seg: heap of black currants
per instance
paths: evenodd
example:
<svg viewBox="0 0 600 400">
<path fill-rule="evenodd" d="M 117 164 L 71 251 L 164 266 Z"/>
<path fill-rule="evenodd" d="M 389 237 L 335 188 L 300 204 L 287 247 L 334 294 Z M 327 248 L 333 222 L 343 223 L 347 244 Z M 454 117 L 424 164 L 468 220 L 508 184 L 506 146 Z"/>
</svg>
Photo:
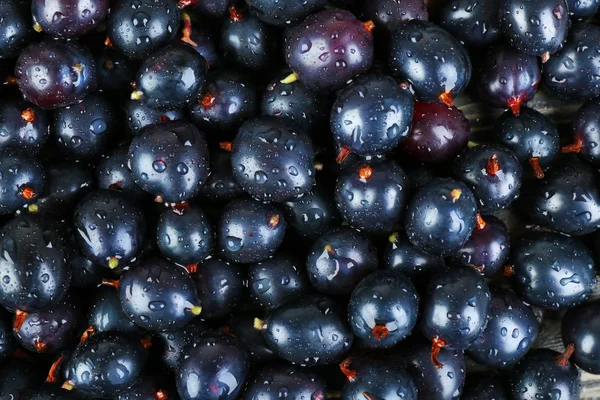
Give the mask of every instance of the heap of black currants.
<svg viewBox="0 0 600 400">
<path fill-rule="evenodd" d="M 600 31 L 600 0 L 0 0 L 0 400 L 65 400 L 88 399 L 141 400 L 573 400 L 598 395 L 586 374 L 600 374 L 600 304 L 595 262 L 600 262 Z"/>
</svg>

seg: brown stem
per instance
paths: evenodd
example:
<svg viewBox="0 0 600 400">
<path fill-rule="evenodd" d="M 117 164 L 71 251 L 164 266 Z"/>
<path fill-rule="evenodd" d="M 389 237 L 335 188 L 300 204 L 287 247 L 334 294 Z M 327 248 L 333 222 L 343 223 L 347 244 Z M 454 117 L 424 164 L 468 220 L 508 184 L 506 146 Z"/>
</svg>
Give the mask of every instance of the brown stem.
<svg viewBox="0 0 600 400">
<path fill-rule="evenodd" d="M 231 20 L 235 22 L 239 21 L 243 19 L 243 15 L 239 9 L 234 5 L 233 4 L 230 8 L 229 6 L 229 15 Z"/>
<path fill-rule="evenodd" d="M 543 170 L 539 164 L 539 158 L 537 157 L 532 157 L 529 159 L 529 163 L 533 170 L 534 174 L 535 175 L 537 179 L 543 179 L 545 175 Z"/>
<path fill-rule="evenodd" d="M 583 142 L 580 137 L 575 137 L 573 143 L 562 147 L 561 150 L 562 153 L 579 153 L 582 151 L 583 147 Z"/>
<path fill-rule="evenodd" d="M 186 12 L 182 12 L 182 16 L 183 24 L 181 41 L 191 45 L 191 46 L 196 47 L 198 46 L 196 42 L 191 39 L 192 28 L 192 24 L 190 16 Z"/>
<path fill-rule="evenodd" d="M 345 147 L 342 147 L 339 153 L 336 158 L 336 162 L 339 164 L 343 163 L 346 158 L 350 155 L 352 151 L 349 149 Z"/>
<path fill-rule="evenodd" d="M 225 151 L 230 152 L 232 151 L 232 143 L 230 142 L 220 142 L 219 145 L 220 149 Z"/>
<path fill-rule="evenodd" d="M 348 380 L 349 382 L 353 382 L 356 378 L 357 374 L 356 370 L 351 369 L 350 367 L 351 363 L 351 359 L 347 358 L 339 364 L 340 371 L 341 371 Z"/>
<path fill-rule="evenodd" d="M 373 21 L 371 20 L 364 22 L 363 25 L 368 32 L 372 32 L 375 27 L 375 25 Z"/>
<path fill-rule="evenodd" d="M 57 380 L 60 365 L 63 359 L 63 356 L 60 356 L 51 366 L 50 368 L 45 382 L 50 383 L 55 383 Z"/>
<path fill-rule="evenodd" d="M 451 107 L 454 105 L 454 104 L 451 92 L 443 92 L 443 93 L 439 95 L 438 99 L 443 102 L 446 106 Z"/>
<path fill-rule="evenodd" d="M 198 268 L 198 264 L 196 263 L 194 264 L 190 264 L 185 266 L 185 268 L 190 274 L 192 273 L 196 273 Z"/>
<path fill-rule="evenodd" d="M 93 326 L 89 326 L 84 332 L 81 337 L 80 340 L 80 344 L 86 341 L 89 337 L 93 336 L 96 332 L 95 331 L 95 327 Z"/>
<path fill-rule="evenodd" d="M 431 360 L 435 367 L 439 369 L 443 367 L 444 365 L 438 360 L 438 356 L 441 349 L 442 348 L 446 346 L 445 342 L 441 339 L 439 337 L 435 337 L 432 342 L 431 356 Z"/>
<path fill-rule="evenodd" d="M 485 228 L 487 224 L 484 220 L 479 212 L 476 215 L 476 229 L 480 231 L 481 230 L 485 229 Z"/>
<path fill-rule="evenodd" d="M 520 114 L 520 108 L 522 101 L 522 100 L 520 96 L 513 96 L 508 100 L 507 104 L 509 108 L 516 117 Z"/>
<path fill-rule="evenodd" d="M 559 355 L 558 355 L 556 359 L 558 364 L 562 366 L 568 366 L 569 364 L 569 360 L 575 350 L 575 345 L 571 342 L 566 348 L 564 352 Z"/>
<path fill-rule="evenodd" d="M 101 281 L 101 284 L 105 286 L 111 286 L 115 288 L 118 288 L 119 286 L 119 281 L 114 279 L 103 278 Z"/>
<path fill-rule="evenodd" d="M 13 323 L 13 331 L 17 332 L 18 331 L 20 330 L 25 320 L 28 315 L 28 313 L 20 310 L 16 310 L 15 313 L 15 319 Z"/>
</svg>

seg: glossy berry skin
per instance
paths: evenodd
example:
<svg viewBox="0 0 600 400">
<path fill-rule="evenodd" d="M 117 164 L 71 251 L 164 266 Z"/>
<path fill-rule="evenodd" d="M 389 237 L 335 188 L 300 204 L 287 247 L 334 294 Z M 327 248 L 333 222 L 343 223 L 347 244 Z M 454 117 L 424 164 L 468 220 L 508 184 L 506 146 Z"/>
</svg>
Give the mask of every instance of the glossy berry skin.
<svg viewBox="0 0 600 400">
<path fill-rule="evenodd" d="M 9 323 L 9 314 L 6 310 L 2 309 L 0 312 L 0 360 L 4 361 L 12 354 L 15 348 L 15 341 L 12 332 L 12 328 Z"/>
<path fill-rule="evenodd" d="M 478 209 L 484 213 L 492 213 L 506 208 L 519 196 L 522 178 L 522 169 L 520 161 L 512 151 L 500 145 L 491 144 L 489 145 L 479 145 L 466 150 L 458 155 L 454 161 L 454 173 L 455 177 L 465 183 L 476 197 Z"/>
<path fill-rule="evenodd" d="M 562 356 L 557 352 L 549 349 L 539 348 L 531 351 L 524 357 L 508 375 L 509 385 L 509 391 L 511 398 L 515 400 L 548 399 L 559 396 L 563 400 L 575 400 L 579 399 L 580 389 L 580 382 L 579 373 L 574 363 L 568 361 L 565 366 L 558 363 L 557 357 Z"/>
<path fill-rule="evenodd" d="M 506 392 L 501 382 L 497 378 L 477 375 L 476 378 L 469 374 L 463 393 L 462 400 L 487 400 L 491 399 L 498 400 L 508 400 Z"/>
<path fill-rule="evenodd" d="M 310 138 L 293 123 L 284 119 L 274 117 L 264 116 L 246 121 L 240 128 L 232 146 L 231 164 L 234 177 L 243 189 L 253 197 L 262 201 L 282 201 L 301 196 L 309 191 L 314 184 L 314 151 Z"/>
<path fill-rule="evenodd" d="M 135 135 L 139 134 L 142 129 L 143 128 L 149 125 L 153 125 L 170 121 L 181 120 L 185 119 L 185 114 L 183 110 L 175 110 L 161 111 L 148 107 L 145 103 L 140 100 L 130 100 L 125 103 L 125 111 L 127 118 L 128 126 L 131 132 Z"/>
<path fill-rule="evenodd" d="M 579 240 L 556 233 L 548 232 L 538 232 L 530 234 L 519 241 L 513 249 L 511 259 L 514 288 L 519 295 L 530 304 L 546 309 L 554 310 L 568 308 L 583 302 L 592 292 L 596 281 L 593 258 L 591 253 Z"/>
<path fill-rule="evenodd" d="M 193 280 L 185 269 L 160 259 L 153 259 L 145 261 L 123 273 L 119 281 L 119 296 L 122 308 L 126 315 L 137 325 L 146 330 L 159 331 L 178 329 L 191 321 L 199 312 L 195 309 L 201 304 L 197 298 L 196 287 Z"/>
<path fill-rule="evenodd" d="M 524 210 L 533 222 L 548 228 L 571 235 L 584 235 L 596 231 L 600 226 L 600 176 L 596 170 L 588 164 L 571 157 L 564 157 L 556 161 L 551 170 L 547 171 L 546 176 L 535 186 L 523 193 L 522 199 Z"/>
<path fill-rule="evenodd" d="M 291 25 L 295 25 L 308 16 L 322 9 L 326 5 L 326 0 L 310 0 L 299 3 L 282 3 L 277 0 L 250 0 L 248 3 L 249 10 L 255 17 L 268 24 L 284 28 Z"/>
<path fill-rule="evenodd" d="M 514 364 L 523 358 L 533 344 L 539 331 L 539 325 L 533 310 L 516 296 L 513 292 L 503 289 L 498 289 L 491 287 L 491 305 L 487 325 L 482 333 L 471 345 L 467 352 L 470 357 L 479 363 L 494 368 L 505 368 Z"/>
<path fill-rule="evenodd" d="M 157 400 L 157 398 L 165 395 L 168 396 L 172 393 L 162 390 L 158 383 L 158 378 L 146 375 L 143 379 L 128 389 L 118 395 L 115 400 Z"/>
<path fill-rule="evenodd" d="M 381 75 L 366 75 L 358 78 L 337 93 L 337 98 L 332 107 L 330 125 L 336 144 L 362 156 L 372 156 L 383 155 L 396 147 L 400 142 L 408 137 L 410 130 L 413 114 L 413 98 L 409 91 L 401 88 L 393 78 Z"/>
<path fill-rule="evenodd" d="M 31 313 L 46 310 L 59 303 L 67 291 L 71 277 L 71 272 L 67 265 L 67 252 L 62 237 L 57 230 L 39 217 L 27 216 L 21 216 L 15 218 L 5 225 L 0 232 L 0 246 L 3 250 L 3 254 L 0 258 L 0 276 L 3 277 L 0 284 L 0 304 L 10 311 L 19 310 Z"/>
<path fill-rule="evenodd" d="M 213 244 L 213 230 L 209 220 L 201 208 L 193 206 L 182 209 L 182 212 L 176 212 L 171 209 L 167 209 L 161 213 L 157 224 L 156 233 L 156 239 L 158 248 L 163 256 L 177 264 L 185 266 L 193 264 L 197 264 L 209 256 L 212 250 Z"/>
<path fill-rule="evenodd" d="M 266 89 L 263 93 L 260 105 L 261 114 L 290 119 L 307 132 L 311 132 L 322 128 L 322 124 L 328 116 L 327 109 L 328 106 L 327 99 L 318 92 L 308 87 L 302 82 L 298 80 L 290 83 L 281 83 L 290 73 L 286 73 L 280 74 L 267 85 Z"/>
<path fill-rule="evenodd" d="M 383 247 L 383 251 L 382 268 L 396 272 L 402 273 L 412 278 L 417 278 L 424 275 L 445 267 L 444 259 L 440 256 L 431 255 L 424 252 L 412 245 L 404 233 L 394 232 L 388 238 Z"/>
<path fill-rule="evenodd" d="M 221 28 L 220 47 L 223 57 L 228 63 L 237 65 L 241 69 L 256 72 L 267 70 L 272 67 L 274 60 L 277 60 L 279 55 L 278 40 L 279 42 L 278 32 L 258 19 L 246 13 L 243 14 L 236 10 L 228 20 L 224 22 Z"/>
<path fill-rule="evenodd" d="M 177 369 L 181 352 L 185 347 L 207 332 L 207 328 L 203 322 L 197 319 L 192 321 L 183 327 L 175 330 L 164 331 L 155 333 L 161 343 L 159 346 L 161 359 L 169 369 L 175 372 Z"/>
<path fill-rule="evenodd" d="M 79 290 L 83 289 L 85 290 L 97 287 L 101 282 L 105 271 L 103 267 L 95 264 L 82 255 L 76 245 L 73 245 L 70 250 L 68 260 L 69 267 L 72 275 L 71 284 L 71 288 Z M 74 238 L 73 236 L 70 243 L 74 243 Z"/>
<path fill-rule="evenodd" d="M 216 71 L 208 76 L 207 81 L 199 95 L 190 105 L 190 117 L 193 123 L 200 129 L 211 133 L 221 139 L 225 133 L 235 132 L 244 121 L 255 116 L 257 112 L 257 94 L 253 84 L 240 73 L 233 71 Z"/>
<path fill-rule="evenodd" d="M 29 204 L 33 203 L 35 198 L 41 194 L 45 185 L 45 173 L 43 168 L 34 157 L 21 152 L 17 152 L 12 149 L 8 149 L 0 153 L 0 215 L 11 214 L 25 207 Z"/>
<path fill-rule="evenodd" d="M 63 300 L 49 309 L 28 314 L 20 326 L 15 323 L 14 330 L 14 334 L 17 342 L 25 349 L 30 352 L 47 353 L 54 353 L 68 345 L 79 323 L 80 313 L 80 309 L 74 302 L 75 299 L 66 296 Z"/>
<path fill-rule="evenodd" d="M 227 13 L 229 8 L 235 3 L 235 0 L 206 0 L 195 3 L 194 7 L 199 10 L 199 12 L 209 17 L 214 18 L 220 18 L 224 17 Z"/>
<path fill-rule="evenodd" d="M 600 7 L 600 1 L 596 0 L 567 0 L 567 3 L 570 17 L 575 20 L 580 20 L 587 19 L 593 17 Z"/>
<path fill-rule="evenodd" d="M 87 313 L 84 326 L 93 327 L 95 333 L 102 332 L 109 332 L 113 331 L 125 334 L 134 338 L 141 337 L 142 331 L 135 323 L 130 320 L 122 310 L 117 288 L 106 286 L 101 286 L 96 291 Z"/>
<path fill-rule="evenodd" d="M 102 23 L 108 14 L 110 6 L 110 0 L 60 0 L 49 2 L 42 0 L 33 0 L 31 6 L 31 10 L 34 24 L 37 23 L 44 32 L 54 37 L 61 38 L 71 38 L 85 35 L 95 29 L 98 24 Z"/>
<path fill-rule="evenodd" d="M 101 332 L 90 337 L 77 347 L 67 365 L 66 377 L 82 395 L 93 397 L 113 397 L 129 388 L 141 377 L 147 354 L 140 341 L 116 332 Z"/>
<path fill-rule="evenodd" d="M 355 286 L 363 277 L 377 269 L 378 263 L 376 248 L 367 236 L 351 228 L 342 226 L 328 231 L 315 240 L 310 249 L 306 259 L 306 269 L 311 283 L 316 290 L 324 294 L 337 295 L 349 295 Z"/>
<path fill-rule="evenodd" d="M 401 219 L 408 200 L 408 181 L 404 172 L 394 161 L 385 161 L 375 160 L 367 163 L 359 163 L 349 167 L 339 176 L 336 184 L 335 195 L 336 204 L 341 216 L 354 227 L 362 231 L 371 232 L 390 232 Z"/>
<path fill-rule="evenodd" d="M 494 46 L 489 48 L 480 68 L 477 84 L 480 98 L 495 107 L 510 108 L 515 115 L 519 114 L 521 105 L 533 99 L 542 76 L 540 60 L 534 56 L 521 53 L 507 46 Z"/>
<path fill-rule="evenodd" d="M 484 330 L 490 309 L 491 299 L 490 291 L 483 277 L 473 267 L 459 266 L 454 266 L 438 272 L 428 283 L 423 299 L 420 327 L 424 336 L 430 340 L 439 339 L 443 342 L 443 346 L 451 349 L 458 350 L 468 348 L 479 336 Z"/>
<path fill-rule="evenodd" d="M 80 163 L 57 162 L 49 164 L 46 168 L 46 183 L 44 189 L 40 195 L 35 201 L 35 205 L 28 208 L 28 211 L 52 217 L 71 213 L 77 203 L 90 189 L 94 183 L 94 178 L 91 171 L 84 164 Z"/>
<path fill-rule="evenodd" d="M 280 253 L 269 259 L 253 264 L 248 267 L 247 278 L 247 284 L 251 298 L 254 304 L 264 309 L 269 310 L 273 309 L 308 292 L 310 287 L 303 265 L 294 258 L 286 254 Z"/>
<path fill-rule="evenodd" d="M 511 111 L 507 111 L 500 116 L 496 122 L 495 127 L 491 134 L 491 140 L 495 142 L 503 145 L 513 151 L 519 160 L 523 163 L 527 163 L 532 164 L 533 159 L 542 168 L 548 167 L 560 153 L 560 143 L 558 131 L 556 127 L 549 119 L 539 112 L 531 108 L 522 107 L 518 116 L 514 115 Z"/>
<path fill-rule="evenodd" d="M 190 47 L 183 44 L 170 44 L 159 49 L 148 56 L 140 65 L 136 78 L 136 93 L 148 107 L 164 111 L 178 109 L 191 104 L 197 97 L 205 82 L 207 73 L 207 67 L 205 59 Z"/>
<path fill-rule="evenodd" d="M 412 331 L 417 321 L 419 305 L 419 297 L 415 288 L 410 279 L 400 273 L 393 271 L 376 271 L 362 279 L 352 292 L 348 306 L 348 316 L 350 326 L 356 337 L 361 340 L 362 345 L 372 348 L 388 348 L 405 339 Z"/>
<path fill-rule="evenodd" d="M 573 140 L 573 144 L 567 147 L 572 147 L 572 151 L 577 153 L 582 159 L 595 166 L 600 166 L 600 150 L 598 145 L 600 142 L 600 119 L 597 118 L 598 113 L 600 113 L 600 102 L 596 99 L 591 99 L 585 103 L 575 114 L 571 123 L 571 129 Z"/>
<path fill-rule="evenodd" d="M 449 255 L 454 253 L 466 243 L 475 227 L 476 221 L 476 211 L 477 205 L 475 197 L 464 183 L 450 178 L 438 178 L 420 190 L 416 194 L 408 205 L 405 215 L 405 228 L 409 241 L 420 250 L 433 255 Z"/>
<path fill-rule="evenodd" d="M 500 269 L 504 267 L 509 258 L 511 246 L 509 231 L 506 225 L 499 219 L 491 215 L 486 215 L 482 217 L 484 223 L 483 227 L 478 224 L 470 237 L 464 245 L 454 254 L 449 257 L 452 263 L 476 268 L 484 275 L 489 278 L 493 277 Z"/>
<path fill-rule="evenodd" d="M 244 192 L 233 176 L 233 172 L 231 166 L 231 153 L 220 149 L 211 149 L 210 155 L 211 157 L 211 175 L 207 178 L 206 182 L 200 190 L 200 197 L 210 203 L 214 203 L 223 204 L 237 197 L 243 196 Z"/>
<path fill-rule="evenodd" d="M 59 147 L 68 155 L 77 159 L 90 160 L 98 157 L 107 150 L 116 127 L 117 123 L 114 107 L 106 97 L 99 93 L 91 93 L 81 103 L 55 110 L 53 129 Z"/>
<path fill-rule="evenodd" d="M 440 368 L 436 367 L 431 360 L 431 345 L 425 342 L 420 342 L 410 345 L 405 348 L 402 359 L 398 360 L 400 365 L 412 376 L 417 387 L 420 400 L 444 400 L 448 399 L 457 400 L 461 398 L 462 389 L 465 381 L 466 368 L 464 355 L 462 351 L 455 351 L 441 348 L 437 358 L 444 365 Z"/>
<path fill-rule="evenodd" d="M 78 205 L 74 215 L 74 225 L 77 230 L 76 238 L 78 244 L 84 255 L 92 261 L 103 266 L 114 268 L 118 265 L 125 266 L 137 256 L 143 245 L 145 229 L 144 213 L 123 194 L 115 191 L 105 190 L 98 190 L 88 194 Z"/>
<path fill-rule="evenodd" d="M 238 198 L 229 202 L 222 211 L 216 232 L 217 254 L 230 261 L 244 264 L 262 261 L 272 256 L 279 247 L 284 237 L 287 225 L 279 209 L 272 205 L 258 202 L 250 199 Z"/>
<path fill-rule="evenodd" d="M 37 43 L 31 44 L 21 52 L 15 67 L 15 74 L 19 88 L 26 99 L 43 109 L 49 110 L 70 105 L 82 100 L 89 92 L 95 89 L 97 83 L 95 59 L 87 48 L 73 41 L 68 42 L 58 41 L 44 41 Z"/>
<path fill-rule="evenodd" d="M 565 42 L 563 48 L 550 58 L 543 68 L 543 82 L 551 94 L 564 100 L 583 101 L 600 96 L 600 84 L 597 77 L 600 73 L 600 58 L 594 50 L 597 46 L 600 39 L 600 28 L 594 25 L 580 22 L 573 25 Z"/>
<path fill-rule="evenodd" d="M 199 23 L 192 22 L 189 33 L 189 41 L 186 37 L 187 34 L 185 21 L 181 30 L 181 36 L 179 40 L 189 46 L 201 55 L 205 60 L 209 69 L 218 69 L 222 67 L 221 54 L 217 48 L 213 34 L 209 27 L 206 27 Z"/>
<path fill-rule="evenodd" d="M 332 193 L 319 186 L 315 186 L 312 191 L 297 199 L 291 199 L 283 203 L 286 220 L 291 228 L 297 234 L 304 238 L 313 240 L 333 227 L 338 225 L 340 219 Z"/>
<path fill-rule="evenodd" d="M 357 369 L 351 369 L 352 374 L 348 380 L 344 385 L 342 391 L 341 399 L 346 400 L 381 399 L 392 400 L 418 400 L 418 392 L 416 384 L 410 375 L 397 366 L 375 361 L 366 361 L 358 363 Z M 350 368 L 354 367 L 351 363 Z"/>
<path fill-rule="evenodd" d="M 135 182 L 145 191 L 155 196 L 156 201 L 163 201 L 167 203 L 177 203 L 185 201 L 198 194 L 209 174 L 209 157 L 207 145 L 203 133 L 189 123 L 182 121 L 173 121 L 161 124 L 149 126 L 133 139 L 129 149 L 128 160 Z"/>
<path fill-rule="evenodd" d="M 302 22 L 288 31 L 285 40 L 285 56 L 288 66 L 298 75 L 300 80 L 309 87 L 321 91 L 325 91 L 338 88 L 357 75 L 367 72 L 373 62 L 374 54 L 373 39 L 371 31 L 349 11 L 334 9 L 320 11 L 311 15 Z"/>
<path fill-rule="evenodd" d="M 3 399 L 12 400 L 19 400 L 24 398 L 25 390 L 39 385 L 44 379 L 42 371 L 33 363 L 15 358 L 12 358 L 7 361 L 2 363 L 2 367 L 0 367 L 0 395 Z"/>
<path fill-rule="evenodd" d="M 0 13 L 3 17 L 3 21 L 0 27 L 0 59 L 12 58 L 18 56 L 22 48 L 26 46 L 33 37 L 34 33 L 31 27 L 31 16 L 28 2 L 10 1 L 5 1 L 0 4 Z"/>
<path fill-rule="evenodd" d="M 225 317 L 233 311 L 240 303 L 243 299 L 244 289 L 244 269 L 239 265 L 220 260 L 215 258 L 211 258 L 198 265 L 198 270 L 192 276 L 196 286 L 199 300 L 202 306 L 202 316 L 209 319 Z"/>
<path fill-rule="evenodd" d="M 180 361 L 176 376 L 177 391 L 182 400 L 236 400 L 243 390 L 245 381 L 249 372 L 249 367 L 246 353 L 236 340 L 230 336 L 212 335 L 204 335 L 183 349 L 180 357 Z"/>
<path fill-rule="evenodd" d="M 131 83 L 135 81 L 135 76 L 139 66 L 138 60 L 132 60 L 119 51 L 109 47 L 104 47 L 95 57 L 97 67 L 98 85 L 99 90 L 113 94 L 123 95 L 123 98 L 129 95 L 130 87 Z"/>
<path fill-rule="evenodd" d="M 339 311 L 334 301 L 324 295 L 311 295 L 285 304 L 268 313 L 265 321 L 266 325 L 263 334 L 268 345 L 278 356 L 292 363 L 304 366 L 326 365 L 340 360 L 352 345 L 353 335 L 344 318 L 344 314 Z M 315 332 L 323 332 L 319 339 L 315 341 Z"/>
<path fill-rule="evenodd" d="M 133 5 L 129 2 L 120 2 L 113 5 L 107 23 L 107 34 L 113 46 L 130 58 L 139 59 L 145 58 L 155 50 L 168 44 L 175 36 L 179 30 L 180 13 L 177 6 L 177 1 L 171 0 L 138 0 Z"/>
<path fill-rule="evenodd" d="M 120 191 L 134 199 L 142 199 L 148 195 L 135 182 L 127 163 L 128 146 L 121 146 L 105 155 L 98 161 L 96 168 L 96 184 L 99 189 L 110 189 Z"/>
<path fill-rule="evenodd" d="M 566 38 L 569 25 L 568 8 L 565 0 L 500 0 L 498 11 L 500 29 L 510 45 L 520 52 L 531 55 L 547 57 L 557 52 Z"/>
<path fill-rule="evenodd" d="M 407 139 L 401 142 L 398 148 L 403 155 L 413 160 L 425 163 L 439 163 L 452 160 L 460 151 L 467 147 L 470 125 L 469 121 L 460 110 L 454 107 L 449 107 L 441 103 L 435 103 L 415 102 L 412 128 Z"/>
<path fill-rule="evenodd" d="M 397 26 L 410 20 L 414 19 L 427 21 L 430 17 L 426 6 L 424 0 L 375 0 L 373 1 L 363 2 L 362 9 L 362 14 L 364 19 L 373 21 L 377 30 L 381 30 L 389 34 L 393 33 Z"/>
<path fill-rule="evenodd" d="M 481 48 L 493 44 L 501 39 L 501 34 L 498 22 L 497 12 L 499 0 L 492 0 L 486 3 L 482 3 L 476 0 L 454 0 L 444 4 L 440 13 L 440 25 L 469 48 Z"/>
<path fill-rule="evenodd" d="M 452 105 L 452 100 L 465 89 L 471 77 L 472 68 L 470 60 L 464 46 L 442 28 L 428 21 L 411 20 L 397 27 L 392 36 L 389 53 L 389 65 L 394 76 L 410 83 L 417 99 L 421 101 L 433 102 L 441 100 L 448 105 Z"/>
<path fill-rule="evenodd" d="M 263 313 L 259 311 L 249 311 L 249 312 L 233 314 L 227 321 L 227 326 L 231 334 L 236 336 L 246 351 L 250 361 L 254 365 L 264 364 L 270 362 L 276 361 L 278 358 L 267 344 L 261 330 L 256 329 L 254 326 L 255 319 L 264 317 Z"/>
<path fill-rule="evenodd" d="M 563 318 L 561 328 L 561 334 L 564 345 L 574 344 L 575 348 L 570 360 L 583 370 L 594 375 L 600 373 L 600 351 L 599 342 L 600 338 L 598 329 L 600 326 L 600 302 L 596 300 L 581 304 L 567 311 Z"/>
<path fill-rule="evenodd" d="M 46 383 L 39 386 L 34 389 L 27 388 L 24 392 L 21 398 L 29 400 L 74 400 L 78 398 L 76 395 L 68 391 L 62 389 L 59 384 L 55 383 Z"/>
<path fill-rule="evenodd" d="M 291 399 L 324 399 L 326 387 L 325 383 L 319 375 L 296 366 L 280 364 L 270 364 L 261 368 L 248 383 L 248 386 L 244 394 L 244 399 L 249 400 L 278 400 L 286 396 Z"/>
<path fill-rule="evenodd" d="M 4 150 L 9 147 L 21 149 L 29 153 L 37 153 L 46 142 L 50 134 L 50 119 L 47 112 L 32 104 L 16 97 L 5 99 L 0 106 L 0 149 Z"/>
</svg>

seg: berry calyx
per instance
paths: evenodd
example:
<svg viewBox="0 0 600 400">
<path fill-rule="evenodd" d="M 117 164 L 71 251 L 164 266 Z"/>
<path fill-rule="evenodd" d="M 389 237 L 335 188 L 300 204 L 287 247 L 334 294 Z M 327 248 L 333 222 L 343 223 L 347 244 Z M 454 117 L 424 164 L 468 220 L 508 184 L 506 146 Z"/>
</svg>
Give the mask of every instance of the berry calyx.
<svg viewBox="0 0 600 400">
<path fill-rule="evenodd" d="M 373 174 L 373 170 L 371 166 L 364 164 L 366 165 L 361 166 L 358 171 L 358 175 L 360 179 L 365 181 L 371 178 Z"/>
<path fill-rule="evenodd" d="M 384 339 L 388 335 L 389 331 L 386 326 L 382 325 L 376 325 L 372 330 L 372 334 L 374 338 L 380 341 Z"/>
<path fill-rule="evenodd" d="M 486 170 L 489 175 L 495 175 L 500 169 L 498 158 L 496 154 L 492 154 L 494 155 L 490 156 L 486 165 Z"/>
</svg>

